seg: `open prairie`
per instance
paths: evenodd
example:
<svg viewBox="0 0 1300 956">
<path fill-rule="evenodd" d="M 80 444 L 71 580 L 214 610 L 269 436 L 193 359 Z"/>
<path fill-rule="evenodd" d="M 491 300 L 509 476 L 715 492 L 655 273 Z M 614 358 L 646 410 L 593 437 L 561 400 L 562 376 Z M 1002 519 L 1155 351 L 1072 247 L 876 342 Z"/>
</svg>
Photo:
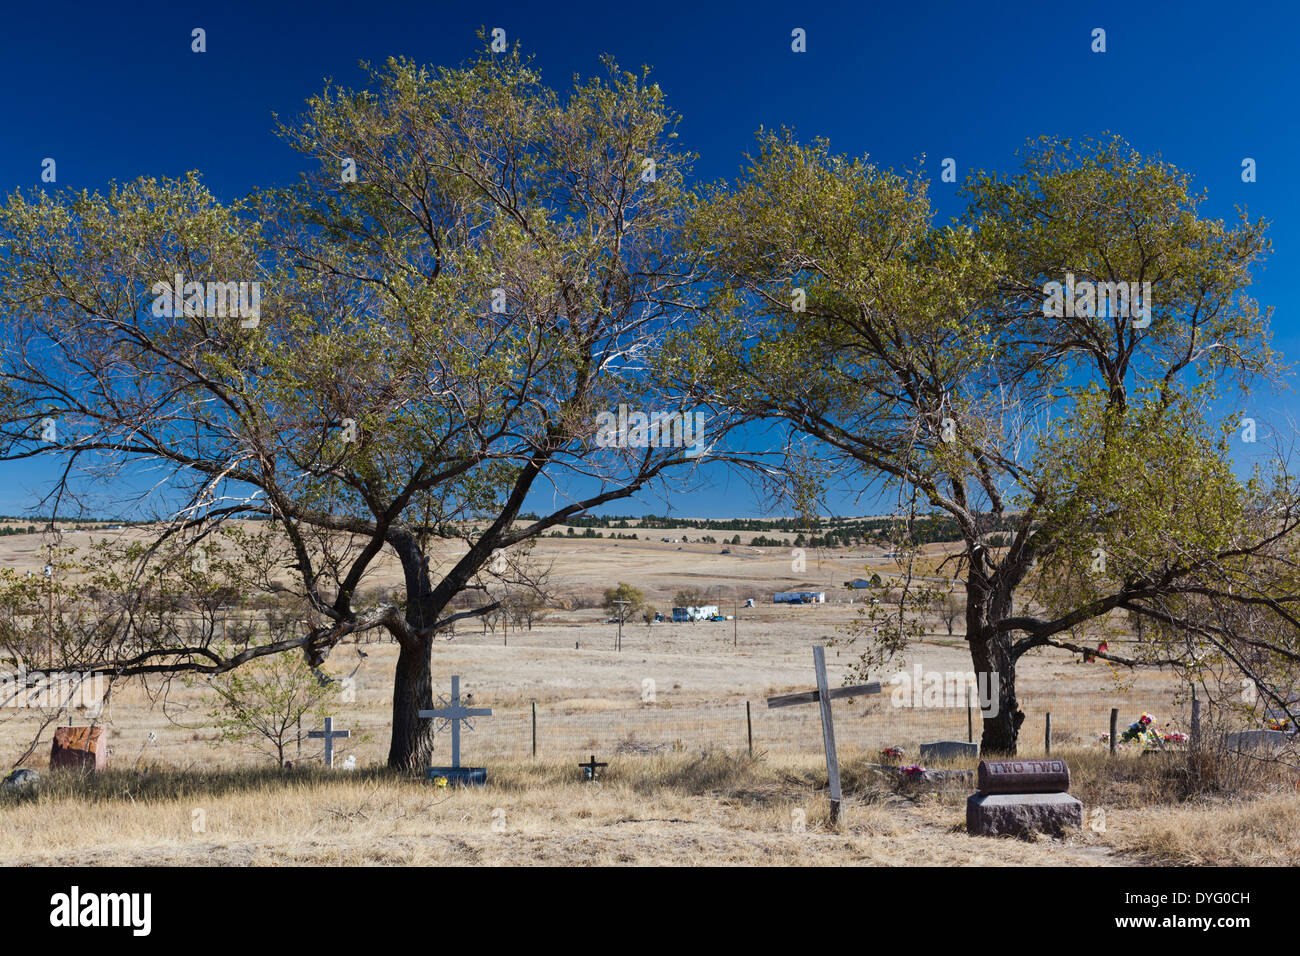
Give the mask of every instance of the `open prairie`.
<svg viewBox="0 0 1300 956">
<path fill-rule="evenodd" d="M 476 706 L 493 708 L 462 736 L 462 762 L 489 770 L 484 789 L 446 789 L 381 770 L 387 752 L 395 646 L 377 638 L 336 648 L 326 668 L 348 691 L 330 705 L 335 724 L 352 735 L 336 744 L 336 770 L 321 767 L 321 743 L 294 728 L 286 772 L 245 746 L 220 742 L 208 715 L 210 692 L 203 686 L 119 684 L 99 721 L 108 730 L 110 772 L 93 779 L 51 774 L 36 793 L 0 795 L 0 859 L 8 863 L 423 863 L 632 862 L 1058 864 L 1239 862 L 1294 863 L 1300 858 L 1296 781 L 1274 776 L 1242 797 L 1192 795 L 1182 784 L 1181 755 L 1107 757 L 1103 742 L 1112 706 L 1124 727 L 1144 711 L 1157 714 L 1165 730 L 1186 729 L 1186 704 L 1174 679 L 1157 671 L 1132 676 L 1052 650 L 1023 663 L 1018 685 L 1025 713 L 1023 754 L 1043 753 L 1046 715 L 1051 712 L 1053 753 L 1069 760 L 1090 825 L 1062 842 L 975 839 L 964 834 L 963 805 L 970 783 L 914 784 L 881 765 L 883 748 L 900 747 L 904 764 L 916 762 L 920 743 L 979 735 L 978 714 L 959 700 L 924 696 L 917 674 L 961 675 L 971 669 L 957 620 L 951 637 L 939 616 L 924 621 L 928 636 L 886 671 L 864 677 L 887 682 L 883 693 L 835 703 L 836 736 L 845 777 L 846 824 L 828 827 L 820 724 L 815 705 L 768 710 L 765 697 L 813 687 L 812 646 L 825 643 L 831 686 L 854 681 L 857 655 L 848 630 L 871 592 L 843 587 L 852 577 L 898 571 L 879 549 L 810 551 L 796 574 L 789 549 L 693 543 L 696 532 L 655 530 L 654 540 L 542 539 L 533 557 L 551 568 L 550 588 L 569 605 L 595 604 L 600 591 L 623 580 L 644 590 L 648 602 L 666 613 L 678 588 L 697 587 L 721 596 L 722 612 L 739 620 L 649 625 L 637 618 L 618 628 L 599 607 L 554 607 L 530 629 L 467 623 L 434 649 L 434 695 L 448 695 L 453 674 Z M 40 727 L 40 709 L 8 708 L 0 716 L 0 756 L 12 765 Z M 40 568 L 39 538 L 35 535 L 0 538 L 0 567 Z M 773 605 L 774 590 L 825 590 L 826 605 Z M 609 765 L 595 785 L 586 783 L 578 764 L 592 757 Z M 396 566 L 382 565 L 368 587 L 396 587 Z M 49 729 L 41 745 L 22 765 L 45 771 Z M 932 546 L 923 573 L 940 568 L 944 548 Z M 90 534 L 68 532 L 62 545 L 84 547 Z M 440 733 L 434 760 L 447 760 L 447 733 Z"/>
</svg>

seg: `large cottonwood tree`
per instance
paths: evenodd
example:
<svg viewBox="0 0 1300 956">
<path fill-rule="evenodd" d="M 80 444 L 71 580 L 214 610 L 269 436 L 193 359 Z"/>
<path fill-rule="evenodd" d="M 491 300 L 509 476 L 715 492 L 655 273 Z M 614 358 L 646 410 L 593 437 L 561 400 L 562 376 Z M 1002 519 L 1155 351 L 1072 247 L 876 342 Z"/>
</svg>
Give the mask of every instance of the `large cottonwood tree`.
<svg viewBox="0 0 1300 956">
<path fill-rule="evenodd" d="M 1079 144 L 1039 141 L 1016 176 L 973 174 L 965 189 L 969 209 L 956 223 L 935 224 L 923 174 L 889 171 L 832 153 L 824 140 L 803 146 L 788 132 L 760 136 L 759 150 L 737 182 L 716 187 L 698 212 L 694 237 L 713 267 L 705 322 L 667 354 L 666 367 L 701 397 L 785 421 L 795 437 L 789 466 L 803 495 L 827 475 L 858 475 L 857 488 L 890 493 L 901 507 L 952 515 L 960 532 L 960 562 L 947 570 L 966 584 L 966 635 L 976 675 L 998 690 L 982 724 L 985 752 L 1014 752 L 1023 715 L 1016 691 L 1016 662 L 1035 647 L 1095 652 L 1079 635 L 1128 614 L 1148 622 L 1143 641 L 1096 655 L 1125 663 L 1199 667 L 1223 660 L 1260 683 L 1260 694 L 1281 707 L 1300 660 L 1296 481 L 1283 466 L 1247 481 L 1234 475 L 1229 441 L 1240 418 L 1231 411 L 1252 383 L 1277 378 L 1281 368 L 1268 343 L 1267 317 L 1244 292 L 1268 249 L 1263 223 L 1206 218 L 1186 174 L 1115 139 Z M 1090 310 L 1083 306 L 1083 283 L 1151 283 L 1151 315 L 1123 315 L 1118 301 Z M 891 626 L 877 618 L 858 635 L 869 641 L 861 666 L 874 669 L 906 646 L 914 633 L 902 608 Z M 1056 309 L 1045 289 L 1077 281 L 1078 309 Z"/>
<path fill-rule="evenodd" d="M 372 71 L 366 89 L 328 87 L 280 131 L 309 171 L 302 184 L 223 204 L 193 174 L 178 180 L 141 179 L 106 192 L 15 194 L 0 208 L 0 315 L 4 324 L 0 460 L 37 456 L 59 463 L 44 511 L 59 513 L 88 479 L 120 488 L 146 480 L 165 486 L 166 517 L 123 578 L 121 561 L 99 563 L 97 593 L 118 588 L 73 636 L 60 618 L 57 667 L 120 675 L 216 674 L 266 654 L 300 650 L 318 665 L 342 639 L 365 630 L 386 629 L 398 642 L 389 765 L 424 767 L 431 749 L 431 728 L 416 712 L 431 705 L 431 653 L 458 617 L 494 611 L 497 600 L 463 598 L 524 568 L 511 556 L 542 532 L 584 511 L 633 494 L 704 458 L 679 447 L 600 448 L 593 440 L 597 413 L 623 403 L 646 410 L 681 407 L 646 377 L 647 356 L 681 317 L 680 290 L 695 280 L 695 265 L 677 241 L 690 158 L 673 145 L 675 120 L 656 85 L 614 68 L 559 95 L 517 53 L 485 54 L 461 69 L 434 69 L 395 59 Z M 261 590 L 303 603 L 309 626 L 293 634 L 246 627 L 236 637 L 163 619 L 220 572 L 247 593 Z M 154 286 L 178 275 L 188 282 L 260 282 L 259 316 L 211 315 L 199 299 L 167 316 Z M 401 606 L 361 601 L 361 587 L 381 554 L 396 555 L 406 581 Z M 235 536 L 196 566 L 195 552 L 216 540 L 224 523 Z M 449 563 L 434 567 L 430 557 L 446 539 L 463 545 Z M 42 590 L 19 581 L 11 595 L 40 607 Z M 709 419 L 710 444 L 726 431 L 725 415 Z M 253 538 L 246 518 L 269 521 Z M 268 566 L 282 547 L 288 560 Z"/>
</svg>

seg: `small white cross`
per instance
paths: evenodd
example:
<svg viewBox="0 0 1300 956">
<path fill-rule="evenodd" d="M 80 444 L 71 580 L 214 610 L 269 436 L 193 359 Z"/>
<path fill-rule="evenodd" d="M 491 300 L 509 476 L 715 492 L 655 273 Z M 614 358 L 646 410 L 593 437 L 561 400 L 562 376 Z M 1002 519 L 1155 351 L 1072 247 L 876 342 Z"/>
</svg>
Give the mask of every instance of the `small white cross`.
<svg viewBox="0 0 1300 956">
<path fill-rule="evenodd" d="M 325 739 L 325 763 L 327 767 L 334 768 L 334 749 L 333 742 L 335 738 L 350 738 L 350 731 L 344 730 L 334 731 L 333 726 L 333 718 L 328 715 L 325 719 L 325 731 L 309 731 L 308 738 Z"/>
</svg>

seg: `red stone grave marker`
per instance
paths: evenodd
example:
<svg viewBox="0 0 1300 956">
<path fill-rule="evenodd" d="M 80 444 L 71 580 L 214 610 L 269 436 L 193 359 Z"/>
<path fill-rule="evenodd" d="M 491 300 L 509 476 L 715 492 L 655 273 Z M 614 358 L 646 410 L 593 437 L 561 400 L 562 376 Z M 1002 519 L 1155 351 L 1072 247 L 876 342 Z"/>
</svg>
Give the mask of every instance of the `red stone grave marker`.
<svg viewBox="0 0 1300 956">
<path fill-rule="evenodd" d="M 96 726 L 56 727 L 49 765 L 51 770 L 68 769 L 100 771 L 107 768 L 107 742 L 102 727 Z"/>
</svg>

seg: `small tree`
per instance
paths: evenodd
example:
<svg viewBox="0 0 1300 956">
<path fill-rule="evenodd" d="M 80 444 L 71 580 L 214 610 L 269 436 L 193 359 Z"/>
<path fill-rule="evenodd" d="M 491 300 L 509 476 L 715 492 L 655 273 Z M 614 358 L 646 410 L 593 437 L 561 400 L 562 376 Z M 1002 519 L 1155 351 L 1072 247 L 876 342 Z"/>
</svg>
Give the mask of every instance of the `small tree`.
<svg viewBox="0 0 1300 956">
<path fill-rule="evenodd" d="M 953 635 L 955 622 L 965 614 L 965 602 L 963 597 L 954 593 L 949 593 L 943 596 L 939 604 L 939 615 L 946 626 L 949 637 Z"/>
<path fill-rule="evenodd" d="M 300 655 L 280 654 L 271 656 L 212 680 L 209 684 L 216 695 L 209 697 L 209 718 L 217 728 L 220 742 L 248 743 L 258 752 L 275 759 L 279 766 L 284 767 L 286 746 L 296 734 L 299 722 L 305 717 L 315 722 L 323 721 L 331 691 L 331 683 L 318 677 Z"/>
<path fill-rule="evenodd" d="M 701 588 L 692 587 L 680 589 L 674 596 L 674 606 L 685 607 L 697 607 L 702 606 L 707 602 L 708 598 L 707 593 Z"/>
<path fill-rule="evenodd" d="M 602 606 L 612 614 L 617 614 L 624 620 L 641 608 L 645 602 L 644 595 L 641 590 L 625 582 L 619 582 L 617 587 L 609 588 L 604 591 Z M 618 601 L 627 601 L 627 605 L 619 605 Z"/>
<path fill-rule="evenodd" d="M 516 627 L 525 627 L 531 631 L 535 622 L 545 617 L 548 611 L 544 597 L 532 591 L 513 593 L 507 600 L 506 606 Z"/>
</svg>

